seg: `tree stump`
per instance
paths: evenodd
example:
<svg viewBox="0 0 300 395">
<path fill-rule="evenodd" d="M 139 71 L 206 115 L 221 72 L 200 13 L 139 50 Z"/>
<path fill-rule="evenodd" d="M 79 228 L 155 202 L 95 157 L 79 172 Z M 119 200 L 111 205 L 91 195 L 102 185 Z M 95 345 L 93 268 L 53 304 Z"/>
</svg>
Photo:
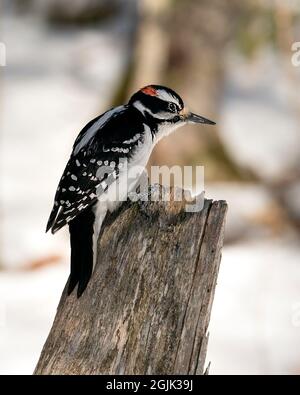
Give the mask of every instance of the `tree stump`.
<svg viewBox="0 0 300 395">
<path fill-rule="evenodd" d="M 81 298 L 77 299 L 75 290 L 68 298 L 64 288 L 52 328 L 44 346 L 34 374 L 203 374 L 208 340 L 207 331 L 220 262 L 227 205 L 225 201 L 213 201 L 205 199 L 203 209 L 199 212 L 185 212 L 185 202 L 169 201 L 125 202 L 119 210 L 106 217 L 99 239 L 98 252 L 98 260 L 91 281 Z"/>
</svg>

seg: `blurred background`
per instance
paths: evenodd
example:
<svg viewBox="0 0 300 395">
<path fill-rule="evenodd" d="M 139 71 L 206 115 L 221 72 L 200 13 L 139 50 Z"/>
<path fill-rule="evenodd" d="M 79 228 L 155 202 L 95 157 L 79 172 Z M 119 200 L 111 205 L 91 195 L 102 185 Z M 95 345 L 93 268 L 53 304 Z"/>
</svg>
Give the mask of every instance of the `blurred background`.
<svg viewBox="0 0 300 395">
<path fill-rule="evenodd" d="M 300 138 L 300 68 L 293 60 L 292 44 L 300 40 L 300 0 L 82 0 L 2 0 L 0 8 L 0 37 L 2 56 L 0 71 L 0 335 L 0 374 L 31 374 L 52 323 L 58 302 L 69 272 L 69 245 L 67 229 L 53 236 L 44 232 L 57 184 L 71 150 L 74 139 L 80 130 L 91 118 L 113 106 L 125 102 L 134 90 L 151 83 L 160 83 L 171 87 L 183 96 L 191 109 L 217 122 L 217 128 L 186 128 L 161 142 L 153 152 L 150 164 L 205 165 L 205 191 L 208 198 L 227 200 L 229 205 L 225 244 L 211 320 L 208 359 L 211 363 L 210 374 L 300 374 L 300 368 Z M 6 64 L 2 61 L 6 49 Z"/>
</svg>

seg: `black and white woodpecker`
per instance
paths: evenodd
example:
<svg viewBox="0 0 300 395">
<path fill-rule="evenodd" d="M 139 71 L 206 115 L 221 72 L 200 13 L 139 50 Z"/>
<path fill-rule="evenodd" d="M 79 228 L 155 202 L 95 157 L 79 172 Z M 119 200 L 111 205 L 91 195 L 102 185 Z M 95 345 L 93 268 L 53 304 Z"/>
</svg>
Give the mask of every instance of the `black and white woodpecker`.
<svg viewBox="0 0 300 395">
<path fill-rule="evenodd" d="M 159 85 L 150 85 L 141 89 L 132 96 L 127 104 L 112 109 L 90 121 L 81 131 L 75 141 L 71 155 L 60 181 L 56 192 L 54 205 L 49 218 L 46 231 L 50 230 L 54 233 L 67 224 L 69 225 L 71 250 L 71 270 L 68 287 L 69 295 L 78 283 L 77 296 L 81 296 L 87 285 L 91 276 L 97 255 L 97 243 L 102 223 L 107 212 L 115 210 L 120 204 L 136 186 L 140 173 L 135 171 L 136 182 L 128 183 L 128 174 L 132 168 L 143 170 L 155 145 L 163 138 L 179 127 L 189 123 L 211 124 L 215 123 L 203 117 L 190 112 L 186 109 L 180 96 L 170 89 Z M 118 199 L 114 193 L 118 189 Z"/>
</svg>

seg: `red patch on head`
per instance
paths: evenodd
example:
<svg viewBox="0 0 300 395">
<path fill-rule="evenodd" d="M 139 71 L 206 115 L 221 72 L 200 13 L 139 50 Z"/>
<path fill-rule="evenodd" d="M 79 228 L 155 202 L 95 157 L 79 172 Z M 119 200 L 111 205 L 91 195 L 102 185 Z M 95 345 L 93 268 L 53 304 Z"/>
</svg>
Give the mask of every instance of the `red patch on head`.
<svg viewBox="0 0 300 395">
<path fill-rule="evenodd" d="M 156 89 L 151 86 L 147 86 L 142 89 L 141 90 L 143 93 L 151 96 L 157 96 L 157 92 Z"/>
</svg>

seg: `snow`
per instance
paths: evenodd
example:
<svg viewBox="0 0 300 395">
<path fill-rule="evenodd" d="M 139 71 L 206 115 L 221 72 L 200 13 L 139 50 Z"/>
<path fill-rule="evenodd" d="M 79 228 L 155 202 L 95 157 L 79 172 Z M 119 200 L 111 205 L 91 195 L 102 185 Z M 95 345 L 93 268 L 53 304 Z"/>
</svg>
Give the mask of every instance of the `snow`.
<svg viewBox="0 0 300 395">
<path fill-rule="evenodd" d="M 210 325 L 210 337 L 208 350 L 207 361 L 211 361 L 210 374 L 299 374 L 300 322 L 299 318 L 300 308 L 300 271 L 299 267 L 300 257 L 300 249 L 298 241 L 275 239 L 247 242 L 238 245 L 228 246 L 224 248 Z"/>
<path fill-rule="evenodd" d="M 49 331 L 51 327 L 58 302 L 65 283 L 68 277 L 68 265 L 58 264 L 50 267 L 33 271 L 15 271 L 0 272 L 0 370 L 0 374 L 32 374 Z"/>
</svg>

